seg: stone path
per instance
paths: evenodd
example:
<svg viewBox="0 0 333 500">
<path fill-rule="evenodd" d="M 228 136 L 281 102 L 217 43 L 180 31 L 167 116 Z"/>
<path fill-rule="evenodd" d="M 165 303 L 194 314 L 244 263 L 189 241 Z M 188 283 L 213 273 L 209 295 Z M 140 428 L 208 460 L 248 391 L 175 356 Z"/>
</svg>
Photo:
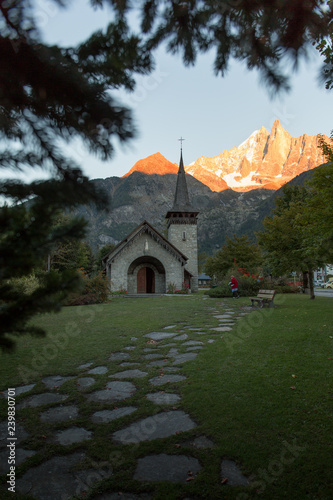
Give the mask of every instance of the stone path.
<svg viewBox="0 0 333 500">
<path fill-rule="evenodd" d="M 94 366 L 93 361 L 77 366 L 77 376 L 64 377 L 57 375 L 43 378 L 41 382 L 45 390 L 37 394 L 33 394 L 41 385 L 32 384 L 16 388 L 17 410 L 34 411 L 34 416 L 43 424 L 49 424 L 50 434 L 43 437 L 52 446 L 56 446 L 56 456 L 38 461 L 40 448 L 29 445 L 29 433 L 24 427 L 24 421 L 16 426 L 16 465 L 25 464 L 24 474 L 17 474 L 16 491 L 37 500 L 66 500 L 76 496 L 85 495 L 94 486 L 100 484 L 112 475 L 112 467 L 109 462 L 95 463 L 85 451 L 85 445 L 94 441 L 94 432 L 88 428 L 90 422 L 100 427 L 122 418 L 126 418 L 126 425 L 111 433 L 104 427 L 107 438 L 118 448 L 168 438 L 177 435 L 183 447 L 208 451 L 215 447 L 214 443 L 204 435 L 182 442 L 182 433 L 196 429 L 197 423 L 180 406 L 182 397 L 177 392 L 177 385 L 187 380 L 181 370 L 184 364 L 195 359 L 206 346 L 218 340 L 221 332 L 230 332 L 238 320 L 249 311 L 244 311 L 237 316 L 235 309 L 221 305 L 221 311 L 211 307 L 212 324 L 205 327 L 185 326 L 181 331 L 177 325 L 167 325 L 161 332 L 151 332 L 145 335 L 145 347 L 141 349 L 135 345 L 139 337 L 131 337 L 131 343 L 121 352 L 109 353 L 103 365 Z M 196 456 L 163 453 L 155 454 L 150 453 L 137 460 L 133 479 L 139 482 L 153 484 L 160 481 L 167 481 L 174 483 L 192 481 L 203 468 Z M 249 486 L 249 480 L 243 476 L 239 467 L 234 461 L 221 458 L 220 480 L 228 487 L 237 486 Z M 143 405 L 145 400 L 157 407 L 151 416 L 137 417 L 141 404 L 136 400 L 134 405 L 130 403 L 131 399 L 140 389 L 140 380 L 148 380 L 150 389 L 140 400 Z M 7 421 L 0 423 L 0 474 L 8 474 Z M 138 494 L 122 491 L 120 498 L 117 491 L 108 491 L 93 497 L 94 500 L 139 499 L 147 500 L 155 498 L 149 492 Z M 74 387 L 78 396 L 75 403 L 65 401 L 71 397 L 66 392 L 66 387 Z M 82 400 L 91 405 L 91 412 L 88 417 L 80 406 Z M 152 377 L 152 370 L 156 370 L 156 375 Z M 5 390 L 2 397 L 8 397 Z"/>
</svg>

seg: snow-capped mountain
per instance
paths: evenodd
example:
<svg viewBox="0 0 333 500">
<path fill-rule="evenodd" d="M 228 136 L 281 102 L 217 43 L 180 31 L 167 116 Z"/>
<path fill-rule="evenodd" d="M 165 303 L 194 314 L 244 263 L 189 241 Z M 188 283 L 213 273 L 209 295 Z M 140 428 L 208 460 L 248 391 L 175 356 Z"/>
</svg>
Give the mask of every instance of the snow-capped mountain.
<svg viewBox="0 0 333 500">
<path fill-rule="evenodd" d="M 185 166 L 185 171 L 213 190 L 219 192 L 229 188 L 238 191 L 248 191 L 253 189 L 262 188 L 276 190 L 301 173 L 312 169 L 325 162 L 325 160 L 319 147 L 319 135 L 309 136 L 305 134 L 296 138 L 291 136 L 281 125 L 279 120 L 275 120 L 270 134 L 264 126 L 259 130 L 252 133 L 250 137 L 237 147 L 224 151 L 216 157 L 201 157 L 191 164 Z M 138 171 L 148 174 L 164 174 L 177 172 L 177 165 L 168 161 L 163 155 L 157 153 L 142 160 L 138 161 L 124 177 Z"/>
</svg>

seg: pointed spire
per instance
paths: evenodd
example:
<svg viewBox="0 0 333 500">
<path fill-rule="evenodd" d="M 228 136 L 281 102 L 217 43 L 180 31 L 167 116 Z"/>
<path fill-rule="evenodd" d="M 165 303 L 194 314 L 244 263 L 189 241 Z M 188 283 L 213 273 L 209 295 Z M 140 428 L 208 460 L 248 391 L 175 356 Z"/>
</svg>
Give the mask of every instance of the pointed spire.
<svg viewBox="0 0 333 500">
<path fill-rule="evenodd" d="M 182 152 L 182 148 L 181 148 L 179 168 L 177 180 L 175 196 L 172 211 L 183 212 L 192 211 L 193 209 L 189 200 L 188 190 L 187 187 L 186 176 L 183 161 Z"/>
</svg>

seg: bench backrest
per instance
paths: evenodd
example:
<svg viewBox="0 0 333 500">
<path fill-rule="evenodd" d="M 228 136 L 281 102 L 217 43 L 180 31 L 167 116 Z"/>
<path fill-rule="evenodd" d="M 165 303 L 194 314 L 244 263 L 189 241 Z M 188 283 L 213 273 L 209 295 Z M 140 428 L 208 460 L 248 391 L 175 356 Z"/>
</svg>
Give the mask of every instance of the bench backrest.
<svg viewBox="0 0 333 500">
<path fill-rule="evenodd" d="M 257 296 L 259 298 L 273 298 L 275 294 L 275 290 L 264 290 L 260 289 Z"/>
</svg>

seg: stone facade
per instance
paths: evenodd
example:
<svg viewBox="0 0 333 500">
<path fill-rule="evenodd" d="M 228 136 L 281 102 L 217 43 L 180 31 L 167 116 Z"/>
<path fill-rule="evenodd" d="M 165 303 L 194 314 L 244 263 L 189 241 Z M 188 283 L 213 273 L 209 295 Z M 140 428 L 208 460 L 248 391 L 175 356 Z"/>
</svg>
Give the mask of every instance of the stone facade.
<svg viewBox="0 0 333 500">
<path fill-rule="evenodd" d="M 196 218 L 190 219 L 183 218 L 177 221 L 179 223 L 173 223 L 171 218 L 169 222 L 168 235 L 168 240 L 182 252 L 187 256 L 186 270 L 188 270 L 191 275 L 190 286 L 192 292 L 198 291 L 198 259 L 197 236 L 197 229 Z"/>
<path fill-rule="evenodd" d="M 110 253 L 105 259 L 106 269 L 111 291 L 116 291 L 122 289 L 126 289 L 129 294 L 144 293 L 166 293 L 170 284 L 180 289 L 184 280 L 185 265 L 187 260 L 185 255 L 174 246 L 165 238 L 152 227 L 149 223 L 145 221 Z M 140 270 L 143 277 L 143 283 L 139 282 Z"/>
</svg>

